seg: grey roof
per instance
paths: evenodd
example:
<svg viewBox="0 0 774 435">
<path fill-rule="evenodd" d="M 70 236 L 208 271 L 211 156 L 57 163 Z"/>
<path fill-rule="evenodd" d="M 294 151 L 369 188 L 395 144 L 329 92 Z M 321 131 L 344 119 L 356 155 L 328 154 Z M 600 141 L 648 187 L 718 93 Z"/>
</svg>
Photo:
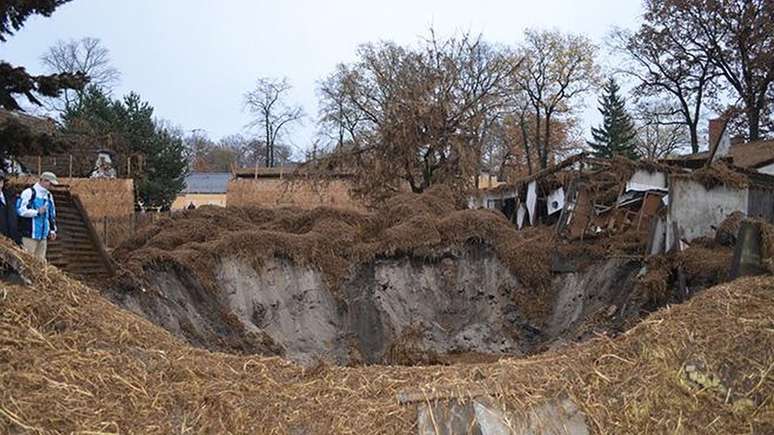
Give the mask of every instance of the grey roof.
<svg viewBox="0 0 774 435">
<path fill-rule="evenodd" d="M 213 194 L 222 193 L 226 193 L 228 184 L 231 177 L 231 173 L 225 172 L 212 173 L 204 172 L 193 172 L 185 178 L 186 186 L 182 193 L 209 193 Z"/>
</svg>

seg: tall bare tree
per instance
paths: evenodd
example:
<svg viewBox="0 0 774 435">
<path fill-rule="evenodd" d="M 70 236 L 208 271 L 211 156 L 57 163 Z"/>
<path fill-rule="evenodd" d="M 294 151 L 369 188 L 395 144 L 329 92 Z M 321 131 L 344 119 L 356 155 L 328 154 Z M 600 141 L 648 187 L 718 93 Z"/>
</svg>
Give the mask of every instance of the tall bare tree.
<svg viewBox="0 0 774 435">
<path fill-rule="evenodd" d="M 210 162 L 208 158 L 209 155 L 215 147 L 215 143 L 210 139 L 206 132 L 200 129 L 190 130 L 190 134 L 184 137 L 183 141 L 186 151 L 186 156 L 190 169 L 195 172 L 208 172 L 212 170 Z"/>
<path fill-rule="evenodd" d="M 529 111 L 535 124 L 531 132 L 533 136 L 531 143 L 538 157 L 538 168 L 546 168 L 557 144 L 552 136 L 553 124 L 570 114 L 578 103 L 579 97 L 592 90 L 598 81 L 599 72 L 595 62 L 596 48 L 586 37 L 575 35 L 563 34 L 557 31 L 543 31 L 527 30 L 524 42 L 515 52 L 517 57 L 524 60 L 512 77 L 515 94 L 528 102 Z M 531 155 L 531 150 L 527 150 L 527 155 Z"/>
<path fill-rule="evenodd" d="M 770 102 L 767 96 L 768 88 L 774 80 L 774 3 L 770 0 L 647 0 L 645 20 L 660 23 L 684 45 L 685 50 L 702 53 L 717 69 L 737 95 L 746 118 L 748 139 L 757 141 L 761 136 L 761 124 Z"/>
<path fill-rule="evenodd" d="M 356 83 L 356 76 L 349 66 L 341 64 L 336 67 L 336 71 L 320 82 L 318 88 L 318 94 L 320 103 L 319 116 L 320 135 L 327 138 L 328 142 L 333 141 L 337 149 L 349 144 L 357 143 L 359 136 L 358 131 L 368 120 L 365 116 L 352 101 L 350 97 L 353 91 L 353 87 Z"/>
<path fill-rule="evenodd" d="M 276 163 L 275 149 L 278 141 L 290 126 L 301 122 L 304 116 L 304 112 L 301 106 L 291 105 L 286 102 L 291 86 L 286 77 L 280 80 L 269 78 L 258 78 L 255 89 L 245 94 L 245 106 L 255 117 L 254 121 L 249 124 L 253 127 L 258 127 L 262 132 L 264 141 L 266 157 L 265 161 L 267 167 L 274 167 Z"/>
<path fill-rule="evenodd" d="M 41 57 L 42 64 L 52 73 L 73 73 L 80 72 L 88 75 L 90 85 L 96 86 L 108 94 L 120 82 L 120 72 L 111 64 L 109 51 L 98 38 L 86 37 L 78 40 L 73 39 L 68 41 L 60 40 L 46 51 Z M 52 107 L 56 110 L 63 111 L 80 100 L 81 91 L 65 91 L 60 98 L 53 100 Z"/>
<path fill-rule="evenodd" d="M 684 150 L 693 142 L 688 126 L 678 122 L 673 122 L 674 117 L 672 115 L 675 111 L 672 100 L 664 98 L 665 99 L 643 101 L 635 106 L 633 115 L 637 131 L 637 140 L 636 147 L 640 155 L 644 158 L 653 160 L 660 159 Z"/>
<path fill-rule="evenodd" d="M 529 101 L 525 99 L 520 105 L 513 106 L 511 111 L 502 122 L 503 128 L 497 131 L 506 136 L 500 141 L 506 148 L 503 153 L 498 175 L 502 177 L 519 177 L 534 173 L 539 165 L 538 147 L 534 143 L 537 124 L 536 116 L 530 109 Z M 578 152 L 583 147 L 585 142 L 579 132 L 576 117 L 565 116 L 561 119 L 552 119 L 550 136 L 553 143 L 551 154 L 559 158 Z"/>
<path fill-rule="evenodd" d="M 233 157 L 233 161 L 232 163 L 238 167 L 254 166 L 253 153 L 255 146 L 249 138 L 237 133 L 222 137 L 218 142 L 219 147 L 230 152 Z M 264 152 L 261 152 L 261 156 L 263 156 Z"/>
<path fill-rule="evenodd" d="M 673 32 L 670 24 L 660 21 L 659 16 L 649 15 L 648 20 L 634 33 L 619 29 L 613 31 L 611 41 L 615 50 L 626 55 L 628 62 L 623 62 L 619 70 L 635 79 L 637 83 L 633 91 L 635 98 L 647 106 L 647 100 L 657 100 L 667 96 L 674 100 L 676 104 L 662 104 L 649 107 L 667 110 L 650 117 L 648 132 L 656 127 L 652 122 L 659 122 L 664 131 L 669 131 L 670 127 L 687 126 L 691 148 L 694 153 L 699 151 L 698 124 L 707 101 L 716 97 L 717 88 L 718 70 L 708 57 L 698 50 L 691 49 L 682 32 Z"/>
<path fill-rule="evenodd" d="M 324 88 L 321 94 L 322 122 L 340 134 L 338 142 L 347 145 L 334 150 L 327 160 L 355 172 L 359 193 L 369 196 L 386 195 L 405 186 L 418 193 L 435 183 L 446 183 L 461 191 L 470 187 L 481 161 L 483 144 L 497 114 L 504 105 L 503 85 L 518 63 L 476 36 L 465 34 L 441 40 L 432 32 L 415 47 L 400 46 L 391 42 L 368 43 L 358 48 L 358 60 L 352 64 L 339 66 L 335 72 L 323 82 Z"/>
</svg>

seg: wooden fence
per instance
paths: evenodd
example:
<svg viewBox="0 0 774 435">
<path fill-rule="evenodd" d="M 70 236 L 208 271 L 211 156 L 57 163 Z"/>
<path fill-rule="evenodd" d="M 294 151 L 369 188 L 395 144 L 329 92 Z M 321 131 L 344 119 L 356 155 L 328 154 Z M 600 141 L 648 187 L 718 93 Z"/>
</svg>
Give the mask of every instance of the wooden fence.
<svg viewBox="0 0 774 435">
<path fill-rule="evenodd" d="M 101 240 L 105 247 L 112 250 L 124 241 L 131 237 L 144 228 L 170 216 L 172 212 L 137 212 L 129 216 L 115 217 L 104 217 L 93 220 L 93 224 Z"/>
</svg>

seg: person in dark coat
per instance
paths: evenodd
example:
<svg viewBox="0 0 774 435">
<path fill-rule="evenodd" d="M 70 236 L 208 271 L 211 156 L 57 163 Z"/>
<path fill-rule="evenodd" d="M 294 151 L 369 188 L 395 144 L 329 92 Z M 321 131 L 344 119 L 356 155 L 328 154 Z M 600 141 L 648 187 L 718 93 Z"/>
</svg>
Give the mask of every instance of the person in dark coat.
<svg viewBox="0 0 774 435">
<path fill-rule="evenodd" d="M 16 198 L 11 192 L 7 190 L 5 184 L 7 179 L 4 171 L 0 170 L 0 234 L 9 238 L 14 241 L 17 245 L 21 246 L 22 242 L 21 235 L 18 229 L 18 219 L 16 209 Z"/>
</svg>

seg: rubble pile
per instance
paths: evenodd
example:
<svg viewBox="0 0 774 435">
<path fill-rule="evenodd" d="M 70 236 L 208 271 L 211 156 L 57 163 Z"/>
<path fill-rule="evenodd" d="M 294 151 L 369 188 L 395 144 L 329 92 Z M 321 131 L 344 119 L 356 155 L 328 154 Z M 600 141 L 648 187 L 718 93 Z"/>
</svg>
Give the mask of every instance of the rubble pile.
<svg viewBox="0 0 774 435">
<path fill-rule="evenodd" d="M 737 213 L 737 218 L 757 218 L 769 222 L 774 221 L 774 209 L 768 205 L 774 201 L 774 176 L 732 166 L 721 160 L 693 170 L 674 164 L 643 160 L 634 161 L 619 157 L 609 160 L 593 158 L 580 154 L 538 173 L 492 189 L 486 189 L 469 198 L 469 207 L 499 210 L 519 229 L 530 226 L 550 226 L 560 238 L 570 241 L 600 238 L 616 238 L 625 233 L 630 241 L 639 240 L 642 246 L 639 255 L 653 255 L 681 249 L 694 239 L 715 236 L 716 229 L 721 228 L 720 243 L 733 244 L 729 237 L 733 233 L 733 221 L 727 223 L 732 227 L 722 228 L 721 224 L 730 214 Z"/>
</svg>

